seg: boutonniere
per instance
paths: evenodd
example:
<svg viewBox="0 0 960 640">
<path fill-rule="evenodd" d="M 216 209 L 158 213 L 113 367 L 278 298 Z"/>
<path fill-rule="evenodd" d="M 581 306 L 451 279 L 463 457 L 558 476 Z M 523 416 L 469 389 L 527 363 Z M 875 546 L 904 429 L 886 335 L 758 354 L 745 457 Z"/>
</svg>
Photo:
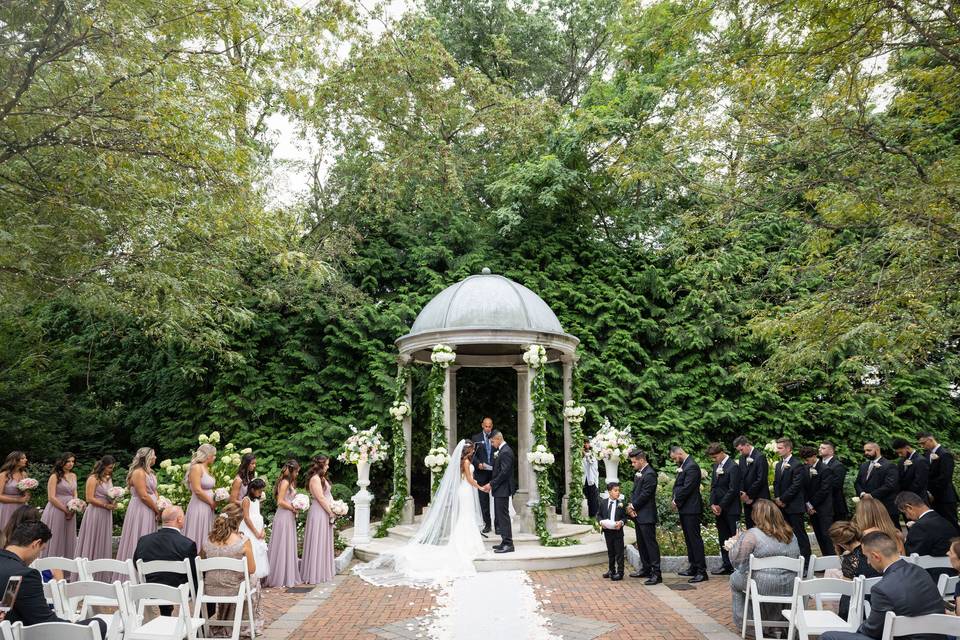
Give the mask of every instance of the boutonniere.
<svg viewBox="0 0 960 640">
<path fill-rule="evenodd" d="M 903 463 L 904 466 L 910 466 L 913 464 L 912 460 L 908 459 L 906 459 Z"/>
<path fill-rule="evenodd" d="M 873 464 L 872 462 L 872 467 L 877 468 L 878 468 L 881 466 L 880 462 L 874 462 Z"/>
<path fill-rule="evenodd" d="M 788 469 L 792 466 L 788 463 L 784 462 L 781 467 L 783 469 Z"/>
<path fill-rule="evenodd" d="M 811 468 L 809 472 L 809 475 L 814 476 L 818 475 L 817 469 Z"/>
<path fill-rule="evenodd" d="M 719 476 L 724 474 L 725 473 L 723 467 L 718 467 L 716 471 L 716 474 Z"/>
<path fill-rule="evenodd" d="M 618 506 L 623 506 L 624 502 L 623 497 L 619 498 L 617 502 Z"/>
<path fill-rule="evenodd" d="M 495 451 L 493 455 L 494 459 L 498 458 L 499 454 L 499 451 Z"/>
<path fill-rule="evenodd" d="M 640 478 L 642 476 L 642 472 L 639 472 L 639 471 L 635 473 L 635 477 L 638 478 Z"/>
<path fill-rule="evenodd" d="M 682 468 L 681 467 L 677 467 L 675 470 L 675 472 L 679 474 L 680 473 L 682 472 Z"/>
<path fill-rule="evenodd" d="M 939 457 L 937 454 L 933 453 L 931 454 L 930 455 L 930 461 L 936 461 Z"/>
<path fill-rule="evenodd" d="M 755 463 L 753 457 L 747 457 L 746 460 L 747 465 Z"/>
</svg>

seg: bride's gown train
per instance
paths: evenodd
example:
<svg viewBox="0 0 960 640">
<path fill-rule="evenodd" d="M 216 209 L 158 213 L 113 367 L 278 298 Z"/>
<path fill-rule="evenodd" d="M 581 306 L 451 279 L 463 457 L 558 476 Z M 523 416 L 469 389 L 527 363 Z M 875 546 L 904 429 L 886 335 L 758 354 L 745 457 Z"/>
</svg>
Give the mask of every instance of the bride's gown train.
<svg viewBox="0 0 960 640">
<path fill-rule="evenodd" d="M 373 561 L 356 566 L 353 571 L 366 581 L 379 586 L 428 586 L 446 582 L 459 577 L 475 575 L 473 560 L 487 553 L 480 532 L 482 525 L 477 491 L 460 473 L 460 457 L 464 442 L 460 442 L 452 455 L 428 514 L 412 539 L 397 551 L 382 554 Z"/>
</svg>

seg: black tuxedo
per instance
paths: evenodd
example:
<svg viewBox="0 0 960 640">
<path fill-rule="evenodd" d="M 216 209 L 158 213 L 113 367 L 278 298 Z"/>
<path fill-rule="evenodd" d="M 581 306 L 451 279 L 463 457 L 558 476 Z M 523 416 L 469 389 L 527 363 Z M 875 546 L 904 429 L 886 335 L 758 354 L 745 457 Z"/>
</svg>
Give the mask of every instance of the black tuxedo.
<svg viewBox="0 0 960 640">
<path fill-rule="evenodd" d="M 624 534 L 623 529 L 607 529 L 602 529 L 608 553 L 608 569 L 611 575 L 622 575 L 624 571 Z M 611 505 L 611 499 L 600 500 L 597 516 L 597 521 L 609 519 L 625 524 L 627 519 L 624 500 L 620 498 Z"/>
<path fill-rule="evenodd" d="M 473 477 L 481 487 L 490 482 L 492 475 L 492 469 L 481 469 L 481 463 L 492 467 L 494 448 L 489 443 L 489 439 L 483 431 L 473 436 L 474 450 L 472 461 L 474 468 Z M 483 522 L 486 529 L 491 528 L 490 505 L 490 494 L 478 489 L 478 495 Z"/>
<path fill-rule="evenodd" d="M 681 464 L 673 490 L 672 498 L 677 508 L 687 550 L 687 555 L 691 571 L 695 574 L 706 574 L 706 561 L 704 547 L 701 532 L 701 523 L 703 506 L 700 488 L 701 478 L 701 470 L 692 456 L 688 456 Z"/>
<path fill-rule="evenodd" d="M 741 454 L 738 463 L 740 470 L 742 489 L 751 501 L 760 498 L 769 499 L 768 477 L 769 469 L 768 461 L 760 450 L 753 448 L 749 455 Z M 743 503 L 743 509 L 746 525 L 748 529 L 754 526 L 752 518 L 752 504 Z"/>
<path fill-rule="evenodd" d="M 956 526 L 958 522 L 957 513 L 957 494 L 953 484 L 953 477 L 955 461 L 953 455 L 940 444 L 935 451 L 928 453 L 926 457 L 929 463 L 928 491 L 932 500 L 931 507 Z M 937 459 L 932 459 L 935 454 Z"/>
<path fill-rule="evenodd" d="M 513 547 L 512 532 L 512 525 L 509 514 L 509 501 L 511 497 L 517 490 L 517 485 L 514 476 L 515 459 L 513 450 L 504 442 L 494 455 L 493 468 L 490 482 L 491 492 L 494 498 L 495 518 L 502 545 L 506 547 Z"/>
<path fill-rule="evenodd" d="M 927 494 L 928 490 L 928 481 L 930 468 L 929 461 L 917 451 L 913 451 L 908 457 L 899 459 L 897 463 L 899 471 L 899 485 L 900 491 L 909 491 L 916 494 L 926 501 L 928 498 Z"/>
<path fill-rule="evenodd" d="M 899 514 L 895 504 L 895 497 L 899 490 L 899 473 L 896 465 L 881 457 L 877 460 L 864 462 L 860 467 L 855 484 L 855 488 L 858 496 L 863 493 L 867 493 L 884 504 L 895 527 L 899 528 Z M 875 464 L 880 465 L 871 468 Z"/>
<path fill-rule="evenodd" d="M 822 461 L 818 462 L 807 470 L 807 480 L 805 488 L 805 501 L 815 512 L 809 516 L 822 556 L 835 555 L 835 550 L 829 535 L 829 528 L 834 520 L 834 497 L 836 493 L 834 484 L 838 478 Z"/>
<path fill-rule="evenodd" d="M 925 513 L 908 528 L 905 546 L 907 554 L 915 553 L 922 556 L 928 556 L 945 557 L 950 546 L 950 541 L 958 534 L 954 525 L 933 510 Z M 941 573 L 956 574 L 952 569 L 928 569 L 936 581 Z"/>
<path fill-rule="evenodd" d="M 163 527 L 157 531 L 139 538 L 133 557 L 134 564 L 141 559 L 145 562 L 158 561 L 180 561 L 188 558 L 194 586 L 197 584 L 195 561 L 197 554 L 196 544 L 175 528 Z M 187 582 L 186 575 L 164 572 L 150 573 L 145 580 L 149 583 L 156 583 L 176 587 Z M 170 615 L 172 607 L 165 606 L 160 607 L 162 615 Z"/>
<path fill-rule="evenodd" d="M 630 500 L 636 514 L 634 519 L 637 536 L 637 547 L 641 561 L 641 572 L 659 576 L 661 572 L 661 557 L 659 545 L 656 536 L 657 515 L 656 504 L 657 471 L 648 463 L 642 471 L 635 473 L 633 489 Z"/>
<path fill-rule="evenodd" d="M 725 541 L 735 534 L 741 510 L 741 504 L 739 494 L 741 488 L 740 469 L 738 465 L 729 455 L 721 467 L 717 464 L 713 465 L 711 477 L 710 504 L 719 506 L 721 510 L 715 517 L 719 543 L 724 568 L 733 570 L 728 553 L 724 545 Z"/>
<path fill-rule="evenodd" d="M 775 498 L 784 503 L 780 508 L 785 518 L 791 526 L 796 536 L 800 551 L 805 560 L 810 558 L 811 550 L 809 540 L 806 532 L 804 515 L 806 511 L 804 488 L 808 477 L 807 468 L 796 456 L 791 455 L 777 462 L 775 466 L 774 489 Z"/>
<path fill-rule="evenodd" d="M 833 488 L 832 507 L 833 505 L 833 521 L 848 520 L 850 516 L 844 492 L 845 481 L 847 470 L 845 466 L 835 456 L 830 458 L 828 463 L 821 462 L 818 468 L 821 475 L 826 474 L 830 475 L 831 477 L 829 482 Z"/>
</svg>

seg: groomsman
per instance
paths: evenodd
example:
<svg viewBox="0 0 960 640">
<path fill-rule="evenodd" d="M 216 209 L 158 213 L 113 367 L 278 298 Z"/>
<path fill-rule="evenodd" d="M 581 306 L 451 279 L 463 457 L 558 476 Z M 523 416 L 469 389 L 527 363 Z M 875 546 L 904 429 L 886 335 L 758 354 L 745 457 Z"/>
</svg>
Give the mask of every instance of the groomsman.
<svg viewBox="0 0 960 640">
<path fill-rule="evenodd" d="M 634 519 L 637 537 L 637 547 L 641 561 L 641 569 L 629 575 L 635 578 L 647 578 L 644 584 L 653 585 L 662 582 L 660 549 L 656 536 L 657 514 L 656 502 L 657 472 L 649 463 L 647 454 L 638 448 L 629 452 L 629 459 L 635 471 L 633 490 L 627 510 L 628 515 Z"/>
<path fill-rule="evenodd" d="M 828 472 L 834 476 L 832 484 L 834 488 L 833 499 L 834 516 L 832 521 L 849 520 L 850 516 L 845 495 L 845 481 L 847 469 L 835 456 L 835 446 L 833 442 L 824 440 L 819 446 L 819 453 L 821 460 L 820 468 L 822 473 Z"/>
<path fill-rule="evenodd" d="M 915 451 L 906 439 L 897 437 L 892 440 L 891 447 L 899 457 L 897 462 L 900 492 L 911 492 L 919 496 L 926 501 L 928 489 L 929 463 L 919 452 Z M 904 514 L 905 523 L 910 521 Z"/>
<path fill-rule="evenodd" d="M 708 580 L 704 547 L 701 532 L 701 522 L 703 506 L 700 487 L 701 479 L 701 471 L 695 460 L 684 451 L 682 447 L 674 445 L 670 449 L 670 457 L 678 466 L 677 478 L 673 489 L 672 508 L 678 512 L 687 551 L 689 568 L 677 574 L 690 577 L 689 583 L 698 583 Z"/>
<path fill-rule="evenodd" d="M 873 442 L 864 443 L 863 450 L 867 461 L 861 464 L 855 484 L 857 495 L 862 499 L 868 495 L 882 502 L 887 510 L 895 528 L 899 528 L 899 515 L 895 503 L 896 495 L 899 491 L 899 473 L 897 468 L 894 464 L 882 457 L 879 445 Z"/>
<path fill-rule="evenodd" d="M 817 457 L 818 450 L 808 446 L 800 448 L 799 455 L 807 465 L 807 481 L 805 487 L 805 504 L 820 551 L 820 556 L 836 555 L 828 530 L 834 519 L 834 489 L 833 484 L 835 477 Z"/>
<path fill-rule="evenodd" d="M 752 509 L 753 502 L 759 498 L 770 499 L 768 484 L 768 461 L 762 452 L 756 450 L 748 438 L 741 435 L 732 442 L 734 447 L 740 454 L 739 463 L 741 482 L 740 499 L 742 503 L 745 522 L 747 529 L 753 528 Z"/>
<path fill-rule="evenodd" d="M 484 417 L 481 422 L 481 432 L 473 436 L 474 450 L 473 460 L 475 481 L 482 487 L 490 482 L 492 476 L 494 448 L 491 443 L 491 435 L 494 426 L 492 418 Z M 481 514 L 484 526 L 482 533 L 486 534 L 491 531 L 490 494 L 478 488 Z"/>
<path fill-rule="evenodd" d="M 800 460 L 792 455 L 793 443 L 789 438 L 782 437 L 776 440 L 776 450 L 781 459 L 775 466 L 774 491 L 774 501 L 780 508 L 785 518 L 792 528 L 795 534 L 801 554 L 805 561 L 809 560 L 811 549 L 808 536 L 805 527 L 804 516 L 806 509 L 804 494 L 804 489 L 807 477 L 806 468 Z"/>
<path fill-rule="evenodd" d="M 927 432 L 923 432 L 917 435 L 919 443 L 926 453 L 926 458 L 929 464 L 928 493 L 933 510 L 958 527 L 957 506 L 957 494 L 953 484 L 953 476 L 955 463 L 953 454 L 940 444 L 933 435 Z"/>
<path fill-rule="evenodd" d="M 712 575 L 731 575 L 734 570 L 724 543 L 736 533 L 741 510 L 740 495 L 741 484 L 739 467 L 724 451 L 722 445 L 714 442 L 709 444 L 706 453 L 714 462 L 711 478 L 710 499 L 711 510 L 715 517 L 722 560 L 722 568 L 712 571 Z"/>
<path fill-rule="evenodd" d="M 584 480 L 583 493 L 587 501 L 588 507 L 588 517 L 595 518 L 597 514 L 599 501 L 598 482 L 599 478 L 598 465 L 598 461 L 595 454 L 592 450 L 592 446 L 589 439 L 585 439 L 583 447 L 583 458 Z"/>
</svg>

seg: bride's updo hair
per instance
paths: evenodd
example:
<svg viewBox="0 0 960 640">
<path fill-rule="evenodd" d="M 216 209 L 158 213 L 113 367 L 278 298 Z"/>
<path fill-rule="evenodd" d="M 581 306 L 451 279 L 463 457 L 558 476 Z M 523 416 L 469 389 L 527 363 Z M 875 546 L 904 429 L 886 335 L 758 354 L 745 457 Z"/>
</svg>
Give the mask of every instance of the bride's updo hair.
<svg viewBox="0 0 960 640">
<path fill-rule="evenodd" d="M 461 451 L 461 460 L 472 456 L 475 446 L 473 442 L 464 440 L 464 445 Z"/>
</svg>

